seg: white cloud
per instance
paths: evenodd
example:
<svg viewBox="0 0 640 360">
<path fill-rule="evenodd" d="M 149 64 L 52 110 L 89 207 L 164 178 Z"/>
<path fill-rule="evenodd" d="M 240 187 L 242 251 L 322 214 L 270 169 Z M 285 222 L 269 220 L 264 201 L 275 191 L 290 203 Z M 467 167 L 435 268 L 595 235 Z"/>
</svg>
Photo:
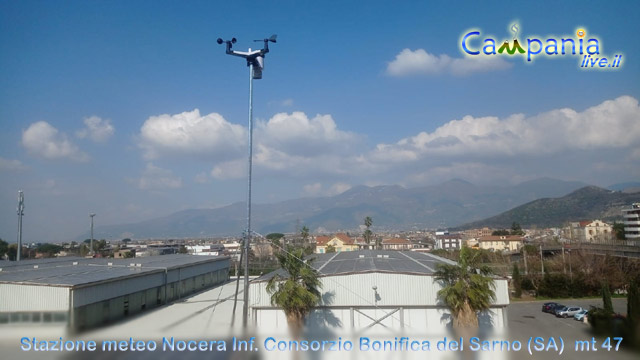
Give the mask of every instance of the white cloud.
<svg viewBox="0 0 640 360">
<path fill-rule="evenodd" d="M 26 169 L 27 168 L 22 162 L 18 160 L 13 159 L 15 160 L 6 159 L 2 157 L 0 157 L 0 171 L 21 171 Z"/>
<path fill-rule="evenodd" d="M 208 176 L 206 173 L 200 173 L 195 176 L 194 180 L 196 183 L 203 184 L 208 183 L 210 178 Z"/>
<path fill-rule="evenodd" d="M 97 116 L 92 116 L 84 119 L 85 128 L 77 131 L 75 135 L 79 138 L 89 138 L 95 142 L 105 142 L 113 135 L 115 130 L 111 123 L 109 119 L 102 119 Z"/>
<path fill-rule="evenodd" d="M 335 183 L 328 188 L 325 188 L 322 183 L 318 182 L 309 184 L 303 186 L 303 191 L 304 195 L 311 196 L 332 196 L 340 194 L 350 189 L 351 185 L 341 182 Z"/>
<path fill-rule="evenodd" d="M 278 113 L 266 122 L 258 121 L 256 139 L 263 146 L 291 154 L 303 155 L 307 156 L 320 153 L 332 153 L 352 147 L 358 138 L 355 134 L 339 130 L 331 115 L 320 115 L 310 118 L 303 112 L 295 112 L 291 113 Z"/>
<path fill-rule="evenodd" d="M 134 180 L 139 189 L 146 190 L 153 190 L 176 189 L 182 187 L 182 179 L 176 176 L 169 170 L 158 167 L 150 163 L 148 163 L 140 178 Z"/>
<path fill-rule="evenodd" d="M 294 102 L 293 99 L 289 98 L 284 100 L 281 102 L 281 105 L 285 107 L 289 107 L 293 106 Z"/>
<path fill-rule="evenodd" d="M 326 194 L 331 196 L 340 194 L 350 189 L 351 189 L 352 186 L 348 184 L 339 182 L 341 183 L 337 183 L 333 184 L 328 190 Z"/>
<path fill-rule="evenodd" d="M 459 58 L 452 58 L 444 54 L 440 55 L 434 55 L 427 52 L 423 49 L 418 49 L 414 51 L 407 49 L 403 49 L 387 66 L 387 74 L 394 76 L 425 75 L 434 74 L 449 73 L 460 76 L 469 74 L 475 72 L 481 72 L 498 70 L 510 68 L 513 65 L 499 57 L 480 56 Z"/>
<path fill-rule="evenodd" d="M 212 177 L 219 180 L 236 179 L 242 178 L 246 176 L 247 164 L 246 160 L 242 159 L 237 159 L 231 161 L 223 162 L 217 165 L 212 169 L 211 174 Z"/>
<path fill-rule="evenodd" d="M 56 159 L 67 158 L 78 161 L 87 161 L 89 158 L 87 154 L 83 152 L 69 140 L 67 135 L 58 131 L 55 127 L 44 121 L 40 121 L 30 125 L 22 134 L 22 144 L 30 154 L 48 159 Z"/>
<path fill-rule="evenodd" d="M 222 160 L 232 159 L 238 156 L 244 148 L 246 143 L 246 131 L 243 126 L 227 122 L 220 114 L 214 113 L 202 116 L 197 108 L 195 110 L 173 115 L 166 114 L 149 117 L 141 128 L 139 145 L 143 150 L 145 159 L 154 159 L 164 155 L 195 155 L 209 159 Z"/>
<path fill-rule="evenodd" d="M 441 126 L 431 133 L 425 132 L 401 140 L 394 144 L 379 144 L 369 157 L 374 162 L 412 162 L 427 156 L 437 155 L 444 158 L 467 157 L 492 157 L 501 158 L 519 155 L 542 156 L 567 151 L 572 151 L 631 147 L 640 144 L 640 108 L 636 99 L 628 96 L 623 96 L 613 100 L 607 101 L 580 112 L 568 108 L 555 110 L 528 117 L 521 114 L 515 114 L 502 119 L 495 117 L 480 117 L 466 116 L 459 120 L 453 120 Z"/>
<path fill-rule="evenodd" d="M 322 190 L 322 184 L 318 182 L 319 183 L 315 183 L 304 185 L 303 187 L 303 191 L 305 195 L 312 196 L 317 196 L 321 194 Z"/>
</svg>

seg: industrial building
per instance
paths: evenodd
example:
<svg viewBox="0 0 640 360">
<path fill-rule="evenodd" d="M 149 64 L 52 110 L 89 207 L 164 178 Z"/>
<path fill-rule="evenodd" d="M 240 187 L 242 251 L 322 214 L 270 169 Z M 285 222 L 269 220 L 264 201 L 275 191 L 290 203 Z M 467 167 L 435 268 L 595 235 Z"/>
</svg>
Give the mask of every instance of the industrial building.
<svg viewBox="0 0 640 360">
<path fill-rule="evenodd" d="M 22 322 L 44 323 L 67 322 L 70 331 L 77 331 L 102 325 L 162 305 L 224 282 L 228 280 L 230 261 L 228 257 L 208 257 L 185 255 L 166 255 L 162 256 L 127 259 L 83 258 L 63 258 L 21 261 L 17 262 L 0 261 L 0 324 Z"/>
<path fill-rule="evenodd" d="M 404 251 L 364 250 L 358 251 L 312 255 L 315 259 L 310 264 L 320 273 L 322 301 L 307 318 L 307 328 L 340 330 L 340 334 L 349 333 L 372 333 L 381 332 L 389 334 L 399 331 L 416 334 L 439 333 L 446 332 L 452 322 L 449 310 L 438 298 L 437 293 L 442 287 L 433 277 L 438 264 L 455 264 L 455 262 L 427 253 Z M 286 275 L 281 269 L 254 280 L 250 286 L 250 312 L 252 324 L 261 329 L 271 328 L 276 331 L 287 327 L 286 318 L 283 311 L 270 303 L 270 296 L 266 290 L 267 283 L 275 274 Z M 489 310 L 479 315 L 480 328 L 495 330 L 506 327 L 509 300 L 507 279 L 496 277 L 494 282 L 496 299 Z"/>
</svg>

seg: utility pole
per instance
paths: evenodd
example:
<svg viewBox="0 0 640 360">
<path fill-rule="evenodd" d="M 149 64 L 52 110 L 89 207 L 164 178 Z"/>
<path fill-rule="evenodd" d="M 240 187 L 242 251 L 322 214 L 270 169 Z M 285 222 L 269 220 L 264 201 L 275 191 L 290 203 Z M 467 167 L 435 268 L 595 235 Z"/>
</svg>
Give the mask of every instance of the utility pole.
<svg viewBox="0 0 640 360">
<path fill-rule="evenodd" d="M 566 274 L 566 270 L 565 257 L 564 244 L 562 244 L 562 251 L 563 267 L 563 274 L 567 275 Z"/>
<path fill-rule="evenodd" d="M 525 275 L 528 275 L 527 255 L 526 249 L 526 245 L 523 245 L 522 251 L 523 253 L 524 263 L 525 271 Z"/>
<path fill-rule="evenodd" d="M 94 227 L 94 216 L 97 214 L 93 213 L 90 213 L 89 216 L 91 220 L 90 227 L 91 236 L 90 241 L 90 249 L 89 253 L 91 256 L 92 257 L 94 256 L 93 245 L 93 241 L 94 237 L 93 233 Z"/>
<path fill-rule="evenodd" d="M 18 221 L 17 246 L 16 261 L 21 261 L 22 239 L 22 218 L 24 214 L 24 194 L 22 190 L 18 190 L 18 205 L 17 209 Z"/>
<path fill-rule="evenodd" d="M 253 79 L 261 79 L 264 66 L 264 61 L 265 55 L 269 52 L 268 43 L 271 42 L 276 43 L 276 35 L 273 35 L 269 38 L 255 41 L 264 43 L 263 49 L 259 50 L 252 50 L 250 47 L 247 52 L 244 52 L 232 50 L 232 46 L 237 42 L 236 37 L 226 41 L 220 38 L 216 39 L 218 44 L 226 43 L 226 54 L 244 58 L 249 68 L 249 138 L 248 165 L 248 181 L 247 204 L 247 223 L 246 236 L 243 249 L 244 263 L 245 271 L 244 275 L 243 314 L 243 328 L 246 329 L 248 324 L 249 280 L 249 253 L 251 238 L 251 221 L 252 177 L 253 134 Z"/>
<path fill-rule="evenodd" d="M 544 265 L 543 258 L 542 245 L 540 245 L 540 250 L 541 266 L 541 271 L 544 276 Z"/>
</svg>

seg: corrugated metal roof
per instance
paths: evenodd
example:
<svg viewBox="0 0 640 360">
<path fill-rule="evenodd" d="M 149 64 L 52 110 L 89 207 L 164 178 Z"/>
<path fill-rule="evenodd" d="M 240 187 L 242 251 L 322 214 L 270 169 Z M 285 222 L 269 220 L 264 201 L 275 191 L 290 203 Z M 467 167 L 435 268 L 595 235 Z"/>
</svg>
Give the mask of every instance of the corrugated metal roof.
<svg viewBox="0 0 640 360">
<path fill-rule="evenodd" d="M 311 266 L 318 271 L 323 276 L 342 275 L 358 273 L 378 272 L 403 273 L 422 275 L 432 275 L 437 268 L 437 264 L 455 264 L 455 262 L 431 254 L 408 251 L 376 250 L 361 250 L 336 253 L 318 254 L 311 255 L 306 259 L 313 259 Z M 281 276 L 286 275 L 282 268 L 271 273 L 262 276 L 254 281 L 266 281 L 277 274 Z"/>
<path fill-rule="evenodd" d="M 215 257 L 211 256 L 206 257 L 180 254 L 126 259 L 86 258 L 68 257 L 49 259 L 14 262 L 10 264 L 2 264 L 2 271 L 0 271 L 0 283 L 15 283 L 34 284 L 71 287 L 121 278 L 138 276 L 155 272 L 163 272 L 167 270 L 192 266 L 196 264 L 214 262 L 229 258 L 224 256 Z"/>
</svg>

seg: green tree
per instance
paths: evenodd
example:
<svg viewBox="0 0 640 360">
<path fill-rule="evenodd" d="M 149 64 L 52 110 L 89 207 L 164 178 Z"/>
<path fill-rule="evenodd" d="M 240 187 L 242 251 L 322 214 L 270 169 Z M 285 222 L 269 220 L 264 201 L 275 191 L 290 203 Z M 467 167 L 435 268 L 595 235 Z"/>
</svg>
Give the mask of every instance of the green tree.
<svg viewBox="0 0 640 360">
<path fill-rule="evenodd" d="M 17 248 L 18 248 L 17 244 L 10 244 L 8 247 L 7 251 L 8 259 L 11 261 L 15 261 L 17 257 Z"/>
<path fill-rule="evenodd" d="M 303 226 L 300 233 L 301 236 L 304 244 L 308 243 L 308 241 L 310 234 L 309 230 L 307 226 Z"/>
<path fill-rule="evenodd" d="M 367 244 L 370 244 L 371 240 L 373 234 L 370 228 L 372 225 L 372 218 L 368 216 L 364 218 L 364 224 L 366 228 L 366 229 L 363 234 L 364 239 Z"/>
<path fill-rule="evenodd" d="M 629 286 L 627 297 L 627 318 L 631 323 L 636 325 L 640 324 L 640 291 L 637 280 L 632 280 Z"/>
<path fill-rule="evenodd" d="M 510 234 L 513 235 L 524 235 L 524 232 L 521 227 L 519 223 L 515 222 L 513 222 L 511 227 L 511 231 Z"/>
<path fill-rule="evenodd" d="M 624 223 L 618 222 L 614 222 L 613 227 L 613 231 L 617 240 L 625 240 L 625 234 L 624 227 Z"/>
<path fill-rule="evenodd" d="M 332 245 L 330 244 L 326 246 L 326 248 L 325 252 L 328 253 L 334 253 L 336 252 L 336 248 Z"/>
<path fill-rule="evenodd" d="M 4 258 L 4 256 L 8 253 L 9 249 L 9 244 L 5 241 L 1 239 L 0 240 L 0 258 Z"/>
<path fill-rule="evenodd" d="M 492 233 L 493 236 L 501 236 L 510 235 L 510 233 L 509 231 L 504 229 L 499 229 L 501 230 L 494 230 Z"/>
<path fill-rule="evenodd" d="M 515 294 L 513 295 L 517 298 L 521 298 L 522 294 L 522 280 L 519 269 L 518 265 L 514 262 L 512 274 L 512 278 L 514 289 Z"/>
<path fill-rule="evenodd" d="M 608 283 L 605 280 L 602 285 L 602 289 L 603 305 L 604 310 L 610 313 L 613 313 L 613 307 L 611 297 L 611 295 Z"/>
<path fill-rule="evenodd" d="M 178 252 L 180 254 L 188 254 L 189 252 L 185 245 L 180 245 Z"/>
<path fill-rule="evenodd" d="M 52 257 L 63 249 L 61 246 L 54 244 L 44 243 L 46 244 L 42 244 L 37 247 L 37 251 L 41 253 L 44 253 L 46 257 Z"/>
<path fill-rule="evenodd" d="M 284 312 L 294 336 L 300 336 L 305 318 L 313 308 L 320 302 L 321 296 L 320 292 L 321 284 L 317 273 L 310 265 L 310 260 L 305 262 L 302 258 L 304 253 L 302 249 L 297 249 L 287 248 L 288 251 L 280 253 L 276 255 L 280 265 L 287 275 L 283 277 L 277 274 L 269 280 L 266 290 L 271 296 L 271 304 L 280 307 Z"/>
<path fill-rule="evenodd" d="M 461 249 L 458 264 L 454 265 L 446 264 L 439 264 L 435 273 L 435 279 L 441 282 L 443 288 L 437 292 L 438 296 L 447 306 L 450 310 L 453 318 L 453 324 L 455 328 L 478 327 L 477 312 L 488 309 L 491 303 L 496 297 L 494 289 L 495 285 L 491 276 L 491 269 L 485 265 L 480 265 L 479 253 L 465 246 Z"/>
</svg>

